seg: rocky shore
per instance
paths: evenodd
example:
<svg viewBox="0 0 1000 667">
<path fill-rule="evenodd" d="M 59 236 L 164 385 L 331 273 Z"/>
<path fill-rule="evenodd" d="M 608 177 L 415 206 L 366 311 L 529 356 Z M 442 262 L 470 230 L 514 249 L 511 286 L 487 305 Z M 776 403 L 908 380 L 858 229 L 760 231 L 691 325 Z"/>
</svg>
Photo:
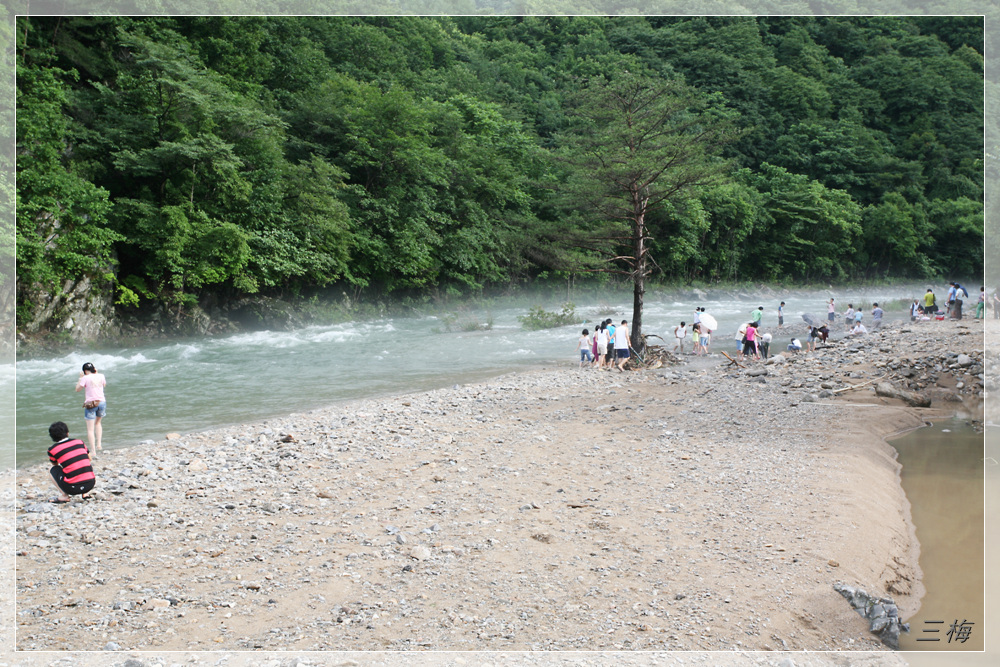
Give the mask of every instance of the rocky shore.
<svg viewBox="0 0 1000 667">
<path fill-rule="evenodd" d="M 853 586 L 893 600 L 904 619 L 916 610 L 922 592 L 913 532 L 893 450 L 882 438 L 918 426 L 935 415 L 976 414 L 984 386 L 982 321 L 896 323 L 858 340 L 839 340 L 818 351 L 738 368 L 719 355 L 655 371 L 625 373 L 553 368 L 418 394 L 360 402 L 106 452 L 95 461 L 100 485 L 88 500 L 53 506 L 45 465 L 18 471 L 12 506 L 16 516 L 16 649 L 24 651 L 386 651 L 888 650 L 833 586 Z M 915 408 L 875 391 L 880 382 L 931 398 L 931 408 Z"/>
</svg>

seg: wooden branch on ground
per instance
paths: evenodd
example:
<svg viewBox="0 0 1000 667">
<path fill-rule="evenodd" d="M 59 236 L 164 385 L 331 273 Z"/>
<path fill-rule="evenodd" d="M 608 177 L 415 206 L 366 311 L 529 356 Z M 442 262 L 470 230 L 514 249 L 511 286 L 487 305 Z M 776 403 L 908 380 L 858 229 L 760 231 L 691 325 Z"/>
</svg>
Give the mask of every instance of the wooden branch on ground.
<svg viewBox="0 0 1000 667">
<path fill-rule="evenodd" d="M 725 351 L 720 350 L 721 354 L 723 354 L 728 360 L 729 358 L 730 364 L 728 365 L 732 365 L 734 364 L 739 367 L 742 368 L 746 368 L 745 366 L 741 364 L 735 359 L 734 359 L 728 355 Z"/>
<path fill-rule="evenodd" d="M 832 390 L 832 393 L 835 394 L 850 390 L 859 388 L 876 382 L 885 378 L 887 374 L 877 378 L 873 379 L 860 384 L 852 385 L 836 390 Z"/>
</svg>

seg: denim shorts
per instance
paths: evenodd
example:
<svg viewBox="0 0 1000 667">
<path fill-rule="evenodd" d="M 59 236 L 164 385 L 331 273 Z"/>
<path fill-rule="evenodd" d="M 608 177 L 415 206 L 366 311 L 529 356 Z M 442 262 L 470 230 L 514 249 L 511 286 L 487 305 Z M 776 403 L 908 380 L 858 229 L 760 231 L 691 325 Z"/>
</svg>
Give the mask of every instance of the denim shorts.
<svg viewBox="0 0 1000 667">
<path fill-rule="evenodd" d="M 593 357 L 591 351 L 588 349 L 580 349 L 581 357 L 581 362 L 586 361 L 593 361 Z"/>
<path fill-rule="evenodd" d="M 94 420 L 98 417 L 103 418 L 106 414 L 106 401 L 102 401 L 96 408 L 84 408 L 85 412 L 85 420 Z"/>
</svg>

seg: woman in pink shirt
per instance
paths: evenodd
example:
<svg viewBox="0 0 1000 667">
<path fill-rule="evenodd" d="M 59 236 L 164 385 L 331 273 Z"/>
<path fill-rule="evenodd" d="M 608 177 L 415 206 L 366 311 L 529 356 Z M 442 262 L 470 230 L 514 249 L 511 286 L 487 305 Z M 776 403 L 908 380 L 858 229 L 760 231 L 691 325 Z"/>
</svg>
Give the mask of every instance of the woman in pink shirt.
<svg viewBox="0 0 1000 667">
<path fill-rule="evenodd" d="M 106 382 L 105 376 L 97 371 L 94 365 L 89 362 L 83 365 L 75 391 L 85 390 L 85 404 L 84 408 L 90 454 L 93 455 L 102 448 L 102 420 L 106 413 L 106 401 L 104 393 Z"/>
<path fill-rule="evenodd" d="M 759 358 L 756 337 L 757 330 L 751 321 L 747 326 L 743 351 L 744 355 L 755 359 Z"/>
</svg>

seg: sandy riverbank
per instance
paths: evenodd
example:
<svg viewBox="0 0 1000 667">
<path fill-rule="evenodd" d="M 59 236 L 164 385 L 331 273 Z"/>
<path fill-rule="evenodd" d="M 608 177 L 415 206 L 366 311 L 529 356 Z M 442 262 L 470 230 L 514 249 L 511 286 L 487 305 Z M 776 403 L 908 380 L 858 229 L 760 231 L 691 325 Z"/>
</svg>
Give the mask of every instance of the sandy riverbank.
<svg viewBox="0 0 1000 667">
<path fill-rule="evenodd" d="M 839 581 L 894 598 L 905 616 L 919 605 L 920 591 L 914 540 L 892 450 L 881 438 L 920 425 L 929 412 L 875 397 L 869 387 L 809 401 L 823 383 L 834 390 L 884 374 L 867 356 L 907 361 L 946 343 L 970 354 L 982 348 L 982 325 L 966 322 L 913 327 L 927 345 L 915 350 L 913 332 L 885 331 L 845 361 L 845 343 L 771 367 L 763 384 L 719 365 L 723 358 L 665 370 L 624 374 L 559 368 L 506 376 L 478 384 L 322 410 L 106 453 L 97 461 L 101 487 L 92 500 L 52 507 L 43 466 L 22 470 L 17 479 L 17 648 L 21 650 L 466 650 L 884 650 L 831 585 Z"/>
</svg>

